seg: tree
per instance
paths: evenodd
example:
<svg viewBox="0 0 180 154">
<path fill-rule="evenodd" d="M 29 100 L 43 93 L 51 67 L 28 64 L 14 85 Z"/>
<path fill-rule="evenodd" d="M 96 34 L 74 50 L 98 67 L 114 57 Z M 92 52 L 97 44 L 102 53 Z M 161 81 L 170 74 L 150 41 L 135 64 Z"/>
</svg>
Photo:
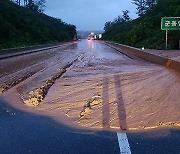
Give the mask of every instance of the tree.
<svg viewBox="0 0 180 154">
<path fill-rule="evenodd" d="M 45 0 L 35 0 L 37 1 L 31 0 L 24 0 L 24 2 L 25 6 L 34 11 L 36 11 L 42 13 L 43 13 L 45 6 Z"/>
<path fill-rule="evenodd" d="M 36 6 L 38 6 L 38 12 L 44 13 L 42 12 L 44 12 L 45 4 L 46 3 L 45 0 L 39 0 L 37 1 L 36 2 Z"/>
<path fill-rule="evenodd" d="M 138 12 L 136 13 L 140 16 L 141 16 L 146 13 L 146 0 L 133 0 L 132 3 L 138 6 L 136 7 L 138 8 L 136 8 Z"/>
<path fill-rule="evenodd" d="M 113 24 L 117 24 L 118 25 L 124 22 L 125 21 L 123 17 L 122 16 L 118 16 L 115 20 L 114 18 Z"/>
<path fill-rule="evenodd" d="M 42 13 L 44 12 L 44 8 L 46 7 L 45 4 L 46 3 L 45 0 L 26 0 L 20 1 L 22 0 L 9 0 L 15 2 L 16 4 L 20 6 L 21 5 L 22 5 L 25 7 L 26 7 L 34 11 L 36 11 Z M 24 6 L 23 3 L 24 1 L 24 4 Z"/>
<path fill-rule="evenodd" d="M 136 7 L 138 8 L 136 8 L 138 12 L 136 13 L 140 16 L 141 16 L 147 12 L 148 11 L 153 9 L 151 8 L 155 7 L 153 6 L 157 4 L 157 0 L 133 0 L 132 3 L 133 3 L 138 6 Z"/>
<path fill-rule="evenodd" d="M 20 5 L 21 3 L 21 1 L 20 0 L 16 0 L 14 1 L 18 4 L 16 5 Z"/>
<path fill-rule="evenodd" d="M 111 26 L 111 21 L 107 22 L 106 21 L 104 28 L 105 31 L 109 31 L 108 30 Z"/>
<path fill-rule="evenodd" d="M 34 0 L 28 0 L 28 2 L 26 6 L 27 7 L 30 9 L 34 11 L 38 11 L 38 7 L 34 2 Z"/>
<path fill-rule="evenodd" d="M 129 21 L 130 19 L 129 15 L 129 11 L 128 10 L 124 10 L 123 13 L 122 17 L 125 21 Z"/>
<path fill-rule="evenodd" d="M 147 10 L 152 10 L 152 9 L 154 6 L 155 4 L 156 6 L 157 2 L 156 0 L 146 0 L 146 10 L 149 11 Z"/>
<path fill-rule="evenodd" d="M 24 6 L 26 6 L 28 2 L 28 0 L 24 0 Z"/>
</svg>

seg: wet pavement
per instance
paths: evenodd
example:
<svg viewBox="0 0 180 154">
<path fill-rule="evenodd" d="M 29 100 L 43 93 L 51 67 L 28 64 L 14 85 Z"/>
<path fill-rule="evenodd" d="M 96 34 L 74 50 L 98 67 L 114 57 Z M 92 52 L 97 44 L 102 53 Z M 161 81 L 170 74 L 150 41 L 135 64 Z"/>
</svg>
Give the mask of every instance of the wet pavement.
<svg viewBox="0 0 180 154">
<path fill-rule="evenodd" d="M 69 154 L 98 153 L 119 153 L 119 150 L 116 133 L 96 131 L 80 130 L 72 128 L 56 122 L 49 117 L 41 116 L 34 114 L 18 110 L 12 107 L 4 100 L 0 97 L 0 144 L 0 153 L 7 154 L 16 154 L 14 153 L 20 154 L 31 153 L 35 154 L 39 153 L 43 154 L 44 153 L 48 154 L 53 153 Z"/>
<path fill-rule="evenodd" d="M 4 93 L 3 97 L 22 110 L 49 116 L 60 122 L 77 128 L 119 131 L 128 130 L 142 130 L 166 127 L 175 127 L 179 128 L 180 124 L 180 116 L 179 112 L 180 108 L 179 100 L 180 92 L 180 73 L 162 66 L 143 61 L 132 59 L 101 43 L 94 41 L 84 40 L 65 48 L 54 49 L 40 53 L 36 53 L 6 60 L 1 61 L 1 68 L 4 72 L 1 76 L 0 84 L 5 84 L 4 80 L 8 81 L 21 77 L 23 73 L 18 73 L 22 71 L 25 73 L 30 72 L 35 72 L 31 77 Z M 22 61 L 16 65 L 15 61 Z M 13 103 L 14 99 L 17 102 Z M 6 78 L 10 76 L 12 78 Z"/>
<path fill-rule="evenodd" d="M 31 76 L 36 73 L 43 70 L 55 65 L 57 65 L 59 62 L 63 65 L 65 65 L 71 61 L 71 55 L 73 55 L 73 52 L 65 52 L 67 51 L 65 50 L 70 50 L 76 46 L 77 44 L 75 43 L 68 46 L 61 46 L 61 47 L 43 51 L 39 52 L 32 53 L 14 57 L 6 59 L 0 60 L 0 92 L 4 90 L 5 89 L 6 90 L 12 87 L 12 85 L 14 86 L 13 82 L 17 81 L 24 78 L 26 79 L 27 77 L 25 76 Z M 69 58 L 68 59 L 68 61 L 64 61 L 65 57 Z"/>
<path fill-rule="evenodd" d="M 51 153 L 74 154 L 102 154 L 116 154 L 120 153 L 120 149 L 118 143 L 117 133 L 113 132 L 105 131 L 99 131 L 87 130 L 75 129 L 59 123 L 60 122 L 55 121 L 50 117 L 45 116 L 41 116 L 16 109 L 14 107 L 10 106 L 8 102 L 1 98 L 0 99 L 0 149 L 1 153 L 6 154 L 18 154 L 31 153 L 35 154 L 40 153 L 45 153 L 49 154 Z M 179 154 L 180 148 L 180 130 L 167 129 L 165 130 L 159 130 L 146 132 L 136 133 L 127 133 L 127 135 L 132 154 L 160 154 Z"/>
<path fill-rule="evenodd" d="M 0 61 L 0 85 L 3 92 L 0 96 L 0 148 L 2 153 L 126 153 L 145 153 L 149 154 L 154 153 L 159 153 L 178 154 L 180 145 L 179 139 L 180 137 L 179 127 L 180 121 L 180 116 L 179 112 L 180 108 L 179 100 L 180 94 L 180 74 L 171 69 L 144 61 L 130 58 L 103 44 L 93 41 L 83 40 L 79 42 L 68 46 L 11 58 Z M 127 152 L 127 146 L 130 151 Z"/>
</svg>

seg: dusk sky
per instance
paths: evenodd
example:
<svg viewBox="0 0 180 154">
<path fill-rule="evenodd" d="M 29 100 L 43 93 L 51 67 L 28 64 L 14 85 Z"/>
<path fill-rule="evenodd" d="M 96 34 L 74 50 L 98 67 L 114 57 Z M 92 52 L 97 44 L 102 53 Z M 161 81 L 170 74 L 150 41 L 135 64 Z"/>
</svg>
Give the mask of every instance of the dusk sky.
<svg viewBox="0 0 180 154">
<path fill-rule="evenodd" d="M 137 17 L 136 13 L 136 7 L 133 3 L 132 5 L 132 0 L 52 0 L 46 0 L 46 4 L 45 13 L 53 17 L 59 18 L 63 21 L 67 23 L 76 25 L 78 31 L 79 30 L 83 31 L 90 30 L 103 30 L 105 22 L 109 21 L 113 21 L 118 15 L 122 15 L 122 10 L 126 10 L 126 9 L 130 11 L 130 17 L 134 19 L 135 18 Z"/>
</svg>

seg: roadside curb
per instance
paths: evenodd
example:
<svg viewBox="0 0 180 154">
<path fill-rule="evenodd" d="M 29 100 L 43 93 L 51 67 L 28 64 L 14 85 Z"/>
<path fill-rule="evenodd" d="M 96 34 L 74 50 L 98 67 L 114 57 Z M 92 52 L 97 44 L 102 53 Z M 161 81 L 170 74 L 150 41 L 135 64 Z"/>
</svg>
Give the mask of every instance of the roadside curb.
<svg viewBox="0 0 180 154">
<path fill-rule="evenodd" d="M 101 42 L 109 46 L 126 55 L 132 58 L 137 57 L 144 60 L 157 64 L 162 65 L 168 68 L 171 68 L 179 72 L 180 72 L 180 62 L 178 61 L 173 60 L 173 59 L 161 56 L 146 52 L 143 50 L 136 48 L 120 44 L 107 41 L 103 41 Z"/>
</svg>

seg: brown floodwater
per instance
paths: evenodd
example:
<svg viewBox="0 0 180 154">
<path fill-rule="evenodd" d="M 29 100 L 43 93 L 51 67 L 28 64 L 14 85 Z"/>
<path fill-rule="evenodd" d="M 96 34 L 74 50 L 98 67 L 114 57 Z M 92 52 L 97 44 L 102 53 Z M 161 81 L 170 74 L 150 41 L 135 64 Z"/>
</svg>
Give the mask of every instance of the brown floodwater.
<svg viewBox="0 0 180 154">
<path fill-rule="evenodd" d="M 17 77 L 14 79 L 20 78 L 17 72 L 21 71 L 26 72 L 34 72 L 31 77 L 5 92 L 1 95 L 5 98 L 14 106 L 25 111 L 32 112 L 49 116 L 60 122 L 74 127 L 90 129 L 103 129 L 116 131 L 125 130 L 142 130 L 166 127 L 180 127 L 180 73 L 162 66 L 143 61 L 132 59 L 105 45 L 95 41 L 83 40 L 64 49 L 55 49 L 48 52 L 43 52 L 44 56 L 38 53 L 43 58 L 40 60 L 30 61 L 28 65 L 24 65 L 23 69 L 17 66 L 10 71 L 2 73 L 0 81 L 2 86 L 4 80 L 8 81 L 7 76 L 13 78 L 12 74 Z M 56 78 L 58 73 L 61 69 L 66 69 L 61 76 Z M 6 67 L 6 60 L 0 68 L 11 67 L 9 63 Z M 44 97 L 42 90 L 47 87 L 48 92 Z M 18 58 L 23 61 L 27 56 Z M 28 57 L 30 57 L 34 58 L 34 54 Z M 16 65 L 21 65 L 18 61 Z"/>
</svg>

